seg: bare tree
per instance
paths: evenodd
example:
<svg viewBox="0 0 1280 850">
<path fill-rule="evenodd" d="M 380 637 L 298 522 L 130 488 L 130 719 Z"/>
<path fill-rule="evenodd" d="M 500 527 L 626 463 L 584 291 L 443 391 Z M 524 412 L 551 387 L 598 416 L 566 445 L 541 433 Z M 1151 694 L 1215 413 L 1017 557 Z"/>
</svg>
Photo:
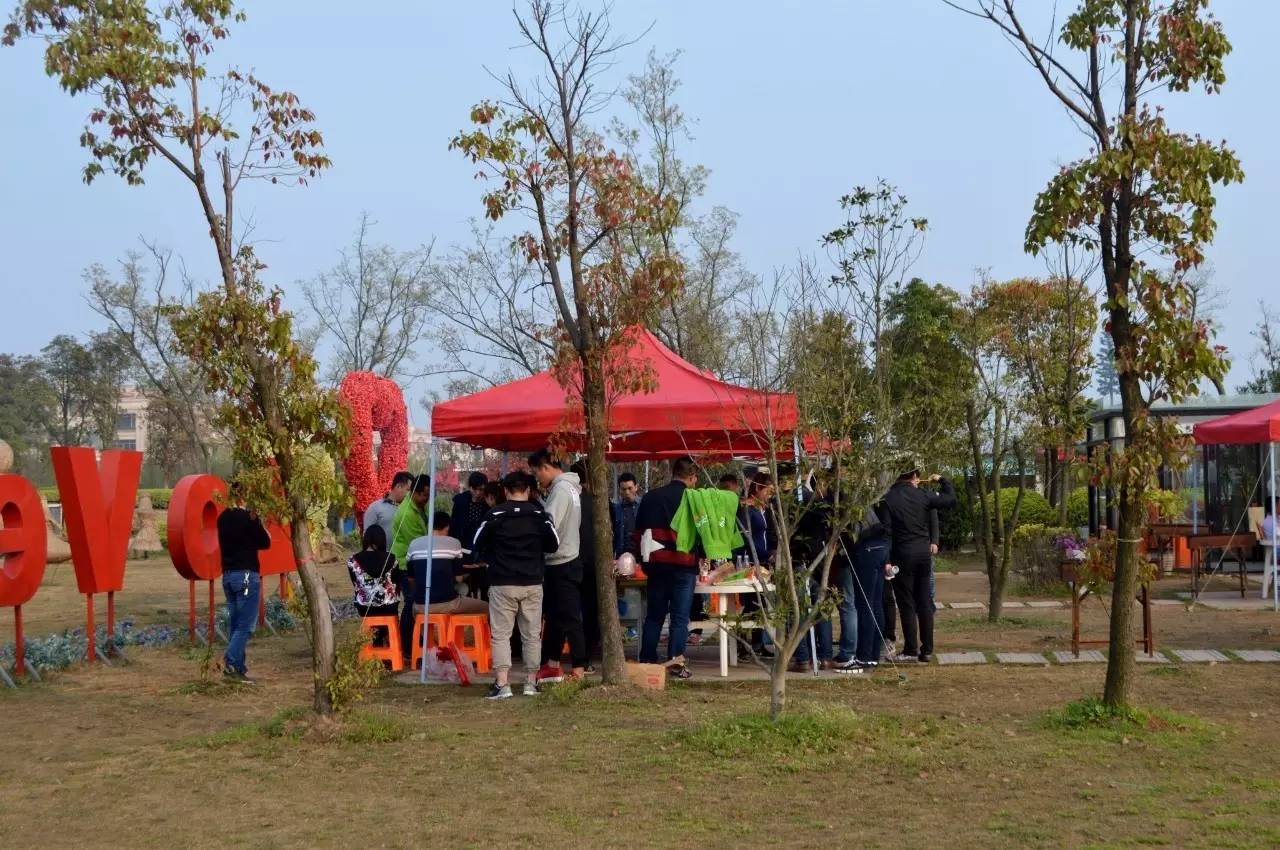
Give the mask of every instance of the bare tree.
<svg viewBox="0 0 1280 850">
<path fill-rule="evenodd" d="M 431 332 L 431 337 L 446 358 L 439 371 L 475 379 L 490 386 L 515 377 L 535 374 L 548 366 L 554 351 L 555 310 L 549 286 L 544 283 L 538 269 L 513 243 L 498 244 L 492 229 L 473 223 L 471 245 L 455 247 L 434 271 L 435 283 L 430 297 L 440 323 Z"/>
<path fill-rule="evenodd" d="M 367 213 L 362 213 L 352 245 L 339 251 L 340 260 L 330 269 L 301 284 L 304 295 L 319 323 L 323 337 L 332 338 L 335 349 L 330 372 L 335 381 L 348 371 L 369 371 L 408 384 L 422 373 L 413 371 L 416 353 L 425 335 L 431 303 L 430 293 L 432 245 L 401 252 L 387 245 L 372 245 L 369 232 L 375 224 Z"/>
<path fill-rule="evenodd" d="M 1253 362 L 1253 378 L 1246 384 L 1240 387 L 1240 392 L 1253 393 L 1280 393 L 1280 337 L 1275 329 L 1280 323 L 1280 316 L 1264 302 L 1259 302 L 1260 319 L 1256 328 L 1252 333 L 1258 342 Z"/>
<path fill-rule="evenodd" d="M 621 96 L 633 109 L 631 124 L 615 118 L 611 129 L 622 141 L 633 166 L 667 207 L 654 223 L 628 229 L 627 249 L 641 265 L 653 256 L 682 256 L 685 269 L 685 284 L 660 303 L 653 329 L 662 341 L 689 362 L 723 375 L 729 367 L 727 337 L 723 332 L 731 316 L 730 307 L 737 297 L 757 283 L 730 246 L 737 229 L 737 214 L 719 205 L 703 216 L 694 214 L 694 205 L 705 195 L 709 172 L 704 166 L 685 163 L 681 157 L 682 143 L 693 140 L 692 121 L 676 102 L 680 83 L 674 71 L 680 52 L 661 55 L 651 50 L 643 73 L 630 76 Z"/>
<path fill-rule="evenodd" d="M 558 334 L 555 363 L 558 380 L 582 403 L 588 471 L 594 514 L 604 681 L 611 684 L 624 681 L 623 650 L 611 572 L 612 552 L 605 456 L 609 438 L 609 411 L 616 395 L 645 386 L 644 368 L 626 356 L 631 343 L 627 330 L 650 315 L 662 298 L 684 282 L 678 258 L 664 251 L 639 264 L 627 253 L 628 234 L 635 226 L 655 226 L 674 204 L 637 176 L 628 160 L 610 147 L 591 124 L 609 103 L 613 93 L 602 80 L 629 41 L 612 33 L 608 7 L 597 13 L 574 9 L 554 0 L 531 0 L 526 12 L 514 13 L 522 45 L 536 55 L 539 69 L 528 81 L 510 71 L 501 77 L 502 101 L 477 104 L 470 113 L 474 127 L 457 135 L 450 144 L 479 166 L 478 177 L 492 182 L 483 199 L 487 213 L 493 220 L 514 212 L 525 216 L 531 228 L 517 239 L 527 259 L 541 270 L 554 298 Z"/>
<path fill-rule="evenodd" d="M 196 289 L 190 277 L 182 269 L 176 286 L 170 286 L 171 251 L 143 241 L 153 265 L 148 269 L 141 253 L 131 250 L 119 264 L 119 278 L 114 278 L 103 265 L 95 264 L 83 273 L 89 290 L 85 297 L 91 309 L 106 320 L 110 329 L 130 354 L 133 379 L 150 404 L 161 408 L 159 418 L 168 430 L 166 456 L 176 464 L 182 455 L 199 456 L 202 470 L 208 471 L 212 466 L 211 427 L 215 403 L 205 388 L 203 378 L 179 352 L 169 323 L 163 312 L 167 306 L 191 306 Z M 181 432 L 186 451 L 178 450 L 174 437 Z"/>
</svg>

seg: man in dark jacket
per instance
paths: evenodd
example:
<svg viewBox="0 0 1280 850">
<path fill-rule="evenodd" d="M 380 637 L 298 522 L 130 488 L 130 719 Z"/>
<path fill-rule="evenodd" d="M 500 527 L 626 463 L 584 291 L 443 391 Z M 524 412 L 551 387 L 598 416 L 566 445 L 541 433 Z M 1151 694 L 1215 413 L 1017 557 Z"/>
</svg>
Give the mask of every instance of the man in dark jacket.
<svg viewBox="0 0 1280 850">
<path fill-rule="evenodd" d="M 689 618 L 697 575 L 697 557 L 691 553 L 681 553 L 676 548 L 676 535 L 671 526 L 687 487 L 697 485 L 697 468 L 692 459 L 685 457 L 672 461 L 672 482 L 646 493 L 637 512 L 634 534 L 637 549 L 647 533 L 660 548 L 650 553 L 644 564 L 644 570 L 648 578 L 646 618 L 643 627 L 639 660 L 643 663 L 659 663 L 658 645 L 663 623 L 670 614 L 670 625 L 667 659 L 671 664 L 669 674 L 677 678 L 686 679 L 692 675 L 683 661 L 688 639 Z"/>
<path fill-rule="evenodd" d="M 484 489 L 488 482 L 487 476 L 482 472 L 474 471 L 469 474 L 467 481 L 467 489 L 453 496 L 450 526 L 453 536 L 463 543 L 464 548 L 469 549 L 482 518 L 488 509 L 484 499 Z M 475 562 L 474 553 L 468 553 L 463 555 L 463 562 L 469 564 Z M 469 576 L 468 583 L 472 584 Z"/>
<path fill-rule="evenodd" d="M 493 663 L 496 679 L 487 699 L 506 699 L 512 696 L 508 678 L 511 665 L 511 636 L 518 622 L 526 671 L 525 695 L 537 695 L 536 677 L 541 653 L 540 631 L 546 554 L 557 551 L 560 542 L 551 518 L 539 507 L 530 502 L 530 492 L 535 483 L 532 476 L 524 472 L 511 472 L 503 480 L 506 501 L 485 513 L 471 547 L 482 549 L 488 563 L 490 619 Z"/>
<path fill-rule="evenodd" d="M 895 662 L 918 660 L 927 662 L 933 653 L 934 611 L 930 589 L 932 538 L 930 512 L 955 506 L 956 496 L 952 482 L 936 474 L 929 478 L 940 485 L 940 493 L 934 493 L 920 488 L 920 474 L 918 469 L 913 469 L 899 477 L 884 498 L 892 543 L 889 562 L 899 567 L 899 573 L 891 583 L 901 619 L 904 645 L 902 654 L 892 657 Z"/>
<path fill-rule="evenodd" d="M 618 502 L 611 503 L 612 519 L 614 534 L 614 558 L 629 550 L 639 561 L 640 554 L 634 543 L 634 532 L 637 514 L 641 500 L 637 479 L 633 473 L 625 472 L 618 476 L 617 482 Z"/>
<path fill-rule="evenodd" d="M 241 498 L 239 484 L 233 484 L 229 493 L 234 504 L 219 514 L 216 525 L 221 558 L 223 587 L 228 609 L 228 641 L 224 657 L 224 675 L 228 680 L 248 684 L 254 684 L 247 674 L 245 653 L 248 641 L 256 626 L 261 588 L 259 552 L 271 546 L 270 536 L 255 512 L 246 509 Z"/>
<path fill-rule="evenodd" d="M 886 506 L 882 502 L 874 508 L 868 509 L 853 531 L 855 536 L 851 546 L 848 540 L 841 541 L 852 558 L 852 568 L 842 576 L 842 591 L 845 597 L 840 603 L 843 618 L 845 604 L 851 605 L 854 610 L 853 623 L 855 631 L 854 649 L 849 658 L 837 666 L 838 671 L 850 673 L 859 673 L 874 669 L 879 663 L 884 626 L 885 566 L 888 561 L 891 544 L 889 533 L 889 519 Z M 841 647 L 844 655 L 845 643 L 842 636 Z"/>
</svg>

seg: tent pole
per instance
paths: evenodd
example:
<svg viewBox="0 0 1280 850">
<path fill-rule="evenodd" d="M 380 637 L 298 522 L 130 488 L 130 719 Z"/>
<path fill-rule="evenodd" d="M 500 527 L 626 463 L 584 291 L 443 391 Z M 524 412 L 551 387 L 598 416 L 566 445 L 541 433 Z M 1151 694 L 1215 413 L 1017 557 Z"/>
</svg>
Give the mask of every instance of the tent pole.
<svg viewBox="0 0 1280 850">
<path fill-rule="evenodd" d="M 644 466 L 644 486 L 645 492 L 648 492 L 650 485 L 650 461 L 646 459 Z"/>
<path fill-rule="evenodd" d="M 1276 527 L 1280 522 L 1276 522 L 1276 445 L 1274 441 L 1267 445 L 1271 452 L 1271 606 L 1271 611 L 1280 611 L 1280 549 L 1276 549 L 1276 533 L 1280 530 Z"/>
<path fill-rule="evenodd" d="M 422 664 L 420 672 L 420 684 L 426 684 L 427 659 L 430 629 L 429 617 L 430 593 L 433 568 L 434 546 L 434 521 L 436 486 L 436 463 L 437 453 L 434 439 L 431 435 L 431 419 L 428 413 L 428 438 L 430 447 L 428 500 L 426 512 L 428 541 L 427 552 L 427 565 L 425 573 L 424 602 L 422 640 Z M 445 636 L 441 634 L 442 641 Z"/>
</svg>

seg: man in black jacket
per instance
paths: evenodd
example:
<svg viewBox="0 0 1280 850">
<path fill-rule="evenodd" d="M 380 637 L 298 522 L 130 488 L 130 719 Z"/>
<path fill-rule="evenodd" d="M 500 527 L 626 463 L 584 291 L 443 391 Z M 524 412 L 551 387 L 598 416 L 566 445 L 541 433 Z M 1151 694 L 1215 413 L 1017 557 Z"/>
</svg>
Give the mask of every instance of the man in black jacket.
<svg viewBox="0 0 1280 850">
<path fill-rule="evenodd" d="M 254 684 L 247 674 L 245 653 L 248 641 L 256 626 L 261 588 L 259 552 L 271 546 L 270 536 L 255 512 L 246 509 L 241 498 L 239 483 L 232 485 L 230 493 L 234 505 L 222 511 L 216 522 L 222 569 L 222 582 L 228 608 L 228 641 L 224 657 L 224 676 L 229 680 L 241 683 Z"/>
<path fill-rule="evenodd" d="M 527 676 L 524 688 L 525 695 L 537 695 L 536 677 L 541 653 L 540 631 L 546 554 L 557 551 L 560 543 L 550 516 L 529 500 L 534 478 L 526 472 L 511 472 L 503 480 L 506 501 L 486 512 L 476 533 L 472 549 L 483 549 L 488 566 L 490 619 L 493 663 L 496 679 L 487 699 L 507 699 L 513 695 L 507 680 L 512 661 L 511 637 L 518 621 Z"/>
<path fill-rule="evenodd" d="M 891 582 L 902 625 L 904 647 L 902 653 L 892 657 L 893 662 L 928 661 L 933 653 L 934 611 L 930 588 L 932 531 L 930 512 L 953 507 L 956 502 L 955 490 L 950 481 L 936 474 L 929 478 L 940 485 L 940 492 L 935 494 L 919 487 L 921 477 L 917 468 L 900 476 L 884 498 L 892 541 L 890 562 L 900 568 L 897 577 Z"/>
</svg>

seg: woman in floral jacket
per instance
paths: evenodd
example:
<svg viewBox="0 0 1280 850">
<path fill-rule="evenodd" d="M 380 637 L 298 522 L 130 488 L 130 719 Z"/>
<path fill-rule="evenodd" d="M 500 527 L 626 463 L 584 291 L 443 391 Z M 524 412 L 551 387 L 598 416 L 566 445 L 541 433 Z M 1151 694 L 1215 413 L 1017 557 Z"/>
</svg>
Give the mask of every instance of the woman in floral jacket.
<svg viewBox="0 0 1280 850">
<path fill-rule="evenodd" d="M 363 551 L 357 553 L 348 560 L 347 566 L 353 587 L 356 611 L 363 617 L 376 616 L 395 616 L 398 611 L 400 598 L 393 573 L 396 566 L 395 557 L 387 550 L 386 533 L 380 525 L 374 524 L 365 529 L 363 537 Z"/>
</svg>

